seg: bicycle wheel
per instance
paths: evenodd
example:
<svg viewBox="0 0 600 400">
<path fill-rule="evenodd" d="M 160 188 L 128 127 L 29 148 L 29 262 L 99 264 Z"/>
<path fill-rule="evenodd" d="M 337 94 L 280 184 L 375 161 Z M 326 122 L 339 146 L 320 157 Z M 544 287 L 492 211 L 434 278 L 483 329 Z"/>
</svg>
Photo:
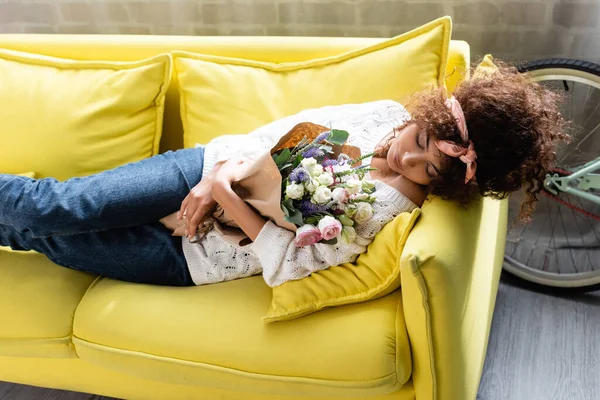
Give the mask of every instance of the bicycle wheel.
<svg viewBox="0 0 600 400">
<path fill-rule="evenodd" d="M 534 285 L 556 290 L 580 292 L 600 289 L 600 205 L 575 195 L 544 189 L 529 224 L 521 224 L 516 221 L 523 193 L 517 193 L 509 199 L 509 230 L 507 235 L 504 270 Z M 519 71 L 528 74 L 534 80 L 547 87 L 565 94 L 562 113 L 566 119 L 571 121 L 570 133 L 574 139 L 557 151 L 557 168 L 552 172 L 560 176 L 569 175 L 591 161 L 600 157 L 600 65 L 582 61 L 556 58 L 532 62 L 519 67 Z M 591 194 L 600 196 L 598 190 L 586 189 Z"/>
</svg>

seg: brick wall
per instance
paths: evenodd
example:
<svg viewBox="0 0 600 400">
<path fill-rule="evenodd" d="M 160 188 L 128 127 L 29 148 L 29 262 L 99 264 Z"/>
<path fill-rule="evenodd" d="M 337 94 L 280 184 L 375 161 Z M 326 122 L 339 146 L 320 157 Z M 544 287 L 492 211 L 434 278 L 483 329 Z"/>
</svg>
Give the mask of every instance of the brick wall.
<svg viewBox="0 0 600 400">
<path fill-rule="evenodd" d="M 470 41 L 474 57 L 490 52 L 496 56 L 513 60 L 533 59 L 550 56 L 564 56 L 582 58 L 600 62 L 600 0 L 524 0 L 520 1 L 498 0 L 300 0 L 120 0 L 0 0 L 0 33 L 24 32 L 31 33 L 179 34 L 184 35 L 291 35 L 389 37 L 403 32 L 442 15 L 452 15 L 454 22 L 454 38 Z"/>
</svg>

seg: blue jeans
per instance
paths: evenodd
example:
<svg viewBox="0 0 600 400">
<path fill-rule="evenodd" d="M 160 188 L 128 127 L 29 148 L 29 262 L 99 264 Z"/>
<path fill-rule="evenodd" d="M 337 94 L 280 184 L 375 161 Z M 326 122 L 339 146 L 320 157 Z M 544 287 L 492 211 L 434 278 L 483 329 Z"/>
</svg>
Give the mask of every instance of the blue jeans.
<svg viewBox="0 0 600 400">
<path fill-rule="evenodd" d="M 204 148 L 193 148 L 168 152 L 91 176 L 73 178 L 60 182 L 53 178 L 35 179 L 11 175 L 0 174 L 0 245 L 9 246 L 15 250 L 34 250 L 44 254 L 56 264 L 110 278 L 137 283 L 177 286 L 194 286 L 182 249 L 181 237 L 175 237 L 157 220 L 178 210 L 183 200 L 202 177 Z"/>
</svg>

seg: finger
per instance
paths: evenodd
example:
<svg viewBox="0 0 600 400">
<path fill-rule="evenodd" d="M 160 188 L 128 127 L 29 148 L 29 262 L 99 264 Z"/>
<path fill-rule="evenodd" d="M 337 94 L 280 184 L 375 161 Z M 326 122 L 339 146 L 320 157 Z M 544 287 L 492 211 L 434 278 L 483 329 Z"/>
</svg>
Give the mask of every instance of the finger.
<svg viewBox="0 0 600 400">
<path fill-rule="evenodd" d="M 188 218 L 188 233 L 193 236 L 204 219 L 206 214 L 206 207 L 201 206 L 197 208 L 195 212 L 191 217 L 192 218 Z"/>
<path fill-rule="evenodd" d="M 188 194 L 184 200 L 182 202 L 179 210 L 177 215 L 178 217 L 178 219 L 182 219 L 183 215 L 184 216 L 187 206 L 188 202 L 189 202 L 190 194 Z"/>
<path fill-rule="evenodd" d="M 186 222 L 185 220 L 186 226 L 186 236 L 190 235 L 193 236 L 195 232 L 196 231 L 192 229 L 192 218 L 195 214 L 198 208 L 198 200 L 194 201 L 195 199 L 192 198 L 188 205 L 186 213 Z"/>
</svg>

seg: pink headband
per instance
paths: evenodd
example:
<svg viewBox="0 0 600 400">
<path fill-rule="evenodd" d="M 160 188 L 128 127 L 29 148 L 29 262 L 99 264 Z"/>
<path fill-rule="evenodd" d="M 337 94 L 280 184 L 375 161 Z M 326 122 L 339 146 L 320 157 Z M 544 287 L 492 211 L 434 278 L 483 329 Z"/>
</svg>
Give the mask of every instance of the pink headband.
<svg viewBox="0 0 600 400">
<path fill-rule="evenodd" d="M 440 141 L 436 141 L 435 144 L 440 151 L 451 157 L 459 157 L 467 166 L 465 180 L 465 184 L 469 182 L 475 175 L 477 165 L 475 160 L 477 159 L 477 153 L 475 152 L 473 142 L 468 139 L 468 133 L 464 114 L 459 102 L 453 95 L 450 99 L 446 99 L 445 104 L 451 111 L 456 120 L 457 125 L 462 139 L 467 143 L 466 147 L 451 141 L 442 140 Z"/>
</svg>

